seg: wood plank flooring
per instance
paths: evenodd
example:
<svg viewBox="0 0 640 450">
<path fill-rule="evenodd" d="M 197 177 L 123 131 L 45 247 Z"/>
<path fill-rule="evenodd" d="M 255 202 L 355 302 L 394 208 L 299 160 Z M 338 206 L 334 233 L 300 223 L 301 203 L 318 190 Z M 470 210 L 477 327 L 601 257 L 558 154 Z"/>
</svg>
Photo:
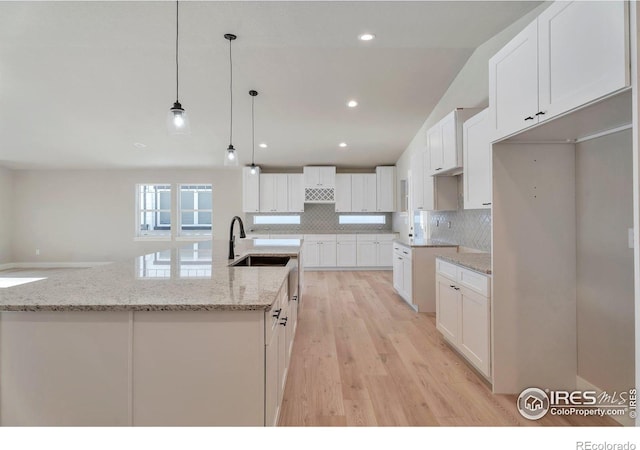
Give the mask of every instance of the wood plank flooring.
<svg viewBox="0 0 640 450">
<path fill-rule="evenodd" d="M 392 272 L 383 271 L 305 272 L 305 293 L 299 314 L 299 322 L 279 422 L 281 426 L 609 426 L 618 424 L 610 418 L 568 416 L 564 417 L 547 416 L 537 421 L 526 420 L 516 411 L 516 395 L 493 395 L 489 385 L 450 348 L 436 330 L 434 315 L 415 313 L 392 289 Z"/>
</svg>

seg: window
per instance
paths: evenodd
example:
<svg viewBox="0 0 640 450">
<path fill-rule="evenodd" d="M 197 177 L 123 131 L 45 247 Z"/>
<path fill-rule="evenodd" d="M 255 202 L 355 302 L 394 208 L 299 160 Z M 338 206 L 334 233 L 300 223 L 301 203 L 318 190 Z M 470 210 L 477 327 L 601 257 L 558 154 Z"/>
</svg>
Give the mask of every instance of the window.
<svg viewBox="0 0 640 450">
<path fill-rule="evenodd" d="M 386 224 L 386 215 L 339 215 L 339 224 Z"/>
<path fill-rule="evenodd" d="M 253 219 L 253 224 L 300 224 L 300 215 L 269 215 L 271 216 L 264 215 L 260 216 L 256 215 Z"/>
<path fill-rule="evenodd" d="M 179 185 L 179 218 L 180 222 L 179 235 L 184 236 L 212 235 L 212 185 L 208 184 L 204 185 Z"/>
<path fill-rule="evenodd" d="M 137 187 L 137 236 L 171 237 L 171 186 L 167 184 L 139 184 Z"/>
</svg>

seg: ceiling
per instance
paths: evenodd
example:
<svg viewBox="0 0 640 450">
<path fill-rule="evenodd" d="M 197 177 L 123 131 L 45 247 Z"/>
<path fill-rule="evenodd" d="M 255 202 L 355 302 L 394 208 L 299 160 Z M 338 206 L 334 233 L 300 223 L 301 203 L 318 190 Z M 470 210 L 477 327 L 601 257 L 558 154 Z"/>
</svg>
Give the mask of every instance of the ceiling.
<svg viewBox="0 0 640 450">
<path fill-rule="evenodd" d="M 0 164 L 12 168 L 136 168 L 221 166 L 229 139 L 229 83 L 228 42 L 222 37 L 225 32 L 239 35 L 233 46 L 234 74 L 234 142 L 241 164 L 251 163 L 251 99 L 247 91 L 256 88 L 256 164 L 278 167 L 324 164 L 352 167 L 394 164 L 475 48 L 535 7 L 540 2 L 293 2 L 180 2 L 180 101 L 190 117 L 191 137 L 168 137 L 165 125 L 167 113 L 175 99 L 175 3 L 169 1 L 149 2 L 0 2 Z M 369 42 L 358 41 L 358 34 L 371 31 L 377 38 Z M 355 97 L 360 106 L 347 109 L 346 102 Z M 268 149 L 258 148 L 259 141 L 268 143 Z M 347 142 L 348 148 L 338 148 L 338 142 Z"/>
</svg>

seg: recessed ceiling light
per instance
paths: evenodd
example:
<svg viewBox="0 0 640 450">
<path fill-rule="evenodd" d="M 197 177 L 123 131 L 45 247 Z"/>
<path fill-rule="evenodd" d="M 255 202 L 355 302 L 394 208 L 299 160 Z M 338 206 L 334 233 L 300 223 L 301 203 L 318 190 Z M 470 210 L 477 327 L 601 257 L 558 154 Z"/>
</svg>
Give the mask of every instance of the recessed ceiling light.
<svg viewBox="0 0 640 450">
<path fill-rule="evenodd" d="M 353 108 L 357 106 L 358 104 L 359 103 L 355 100 L 349 100 L 347 104 L 348 107 Z"/>
<path fill-rule="evenodd" d="M 266 148 L 269 146 L 265 143 L 260 143 L 259 146 L 261 148 Z"/>
<path fill-rule="evenodd" d="M 370 33 L 364 33 L 359 36 L 359 39 L 362 41 L 370 41 L 374 39 L 375 37 L 375 35 Z"/>
<path fill-rule="evenodd" d="M 147 145 L 143 143 L 137 142 L 133 144 L 136 148 L 142 149 L 147 147 Z"/>
<path fill-rule="evenodd" d="M 341 142 L 340 144 L 339 142 L 339 147 L 343 148 L 347 147 L 347 144 L 345 142 Z"/>
</svg>

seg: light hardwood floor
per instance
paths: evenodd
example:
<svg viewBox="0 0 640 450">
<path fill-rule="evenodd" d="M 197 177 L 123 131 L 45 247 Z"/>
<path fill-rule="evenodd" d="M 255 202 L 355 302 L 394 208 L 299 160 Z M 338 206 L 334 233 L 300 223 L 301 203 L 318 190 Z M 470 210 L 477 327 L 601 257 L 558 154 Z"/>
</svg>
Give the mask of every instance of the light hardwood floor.
<svg viewBox="0 0 640 450">
<path fill-rule="evenodd" d="M 518 426 L 577 426 L 594 426 L 617 425 L 613 420 L 606 418 L 557 417 L 548 415 L 539 421 L 530 421 L 521 417 L 516 408 L 514 395 L 493 395 L 488 384 L 467 365 L 444 341 L 435 327 L 435 315 L 415 313 L 392 289 L 392 272 L 382 271 L 358 272 L 354 271 L 334 272 L 305 272 L 305 291 L 279 422 L 281 426 Z"/>
</svg>

